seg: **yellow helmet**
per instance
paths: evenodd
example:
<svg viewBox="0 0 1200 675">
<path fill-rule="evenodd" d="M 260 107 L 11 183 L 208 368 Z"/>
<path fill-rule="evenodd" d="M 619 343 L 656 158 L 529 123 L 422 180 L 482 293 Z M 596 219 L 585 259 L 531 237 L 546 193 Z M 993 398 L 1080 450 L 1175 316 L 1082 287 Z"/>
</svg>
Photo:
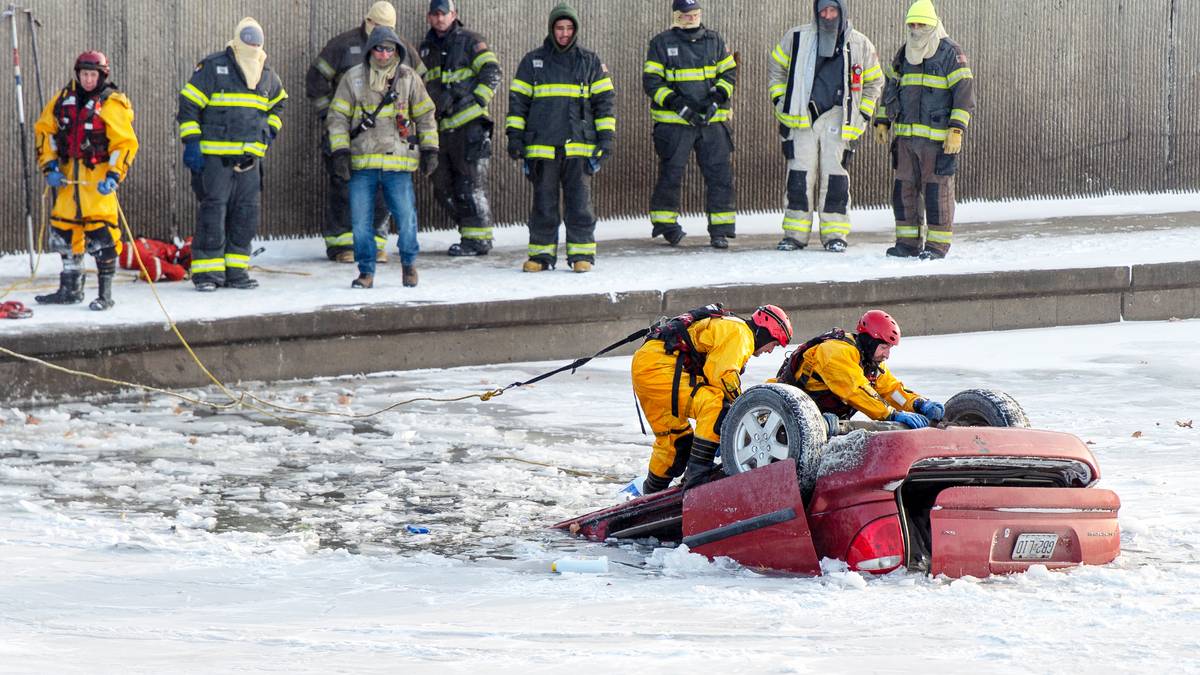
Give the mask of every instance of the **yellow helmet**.
<svg viewBox="0 0 1200 675">
<path fill-rule="evenodd" d="M 940 22 L 933 4 L 932 0 L 916 0 L 910 8 L 906 20 L 906 24 L 922 24 L 926 25 L 937 26 Z"/>
</svg>

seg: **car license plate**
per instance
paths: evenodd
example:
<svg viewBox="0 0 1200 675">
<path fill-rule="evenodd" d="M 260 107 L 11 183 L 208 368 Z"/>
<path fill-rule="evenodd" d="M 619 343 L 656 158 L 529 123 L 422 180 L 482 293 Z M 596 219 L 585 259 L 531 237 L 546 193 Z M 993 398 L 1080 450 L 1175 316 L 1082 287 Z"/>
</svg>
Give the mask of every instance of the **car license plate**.
<svg viewBox="0 0 1200 675">
<path fill-rule="evenodd" d="M 1054 534 L 1032 533 L 1026 533 L 1018 536 L 1017 540 L 1012 552 L 1012 560 L 1043 560 L 1052 558 L 1058 540 L 1058 535 Z"/>
</svg>

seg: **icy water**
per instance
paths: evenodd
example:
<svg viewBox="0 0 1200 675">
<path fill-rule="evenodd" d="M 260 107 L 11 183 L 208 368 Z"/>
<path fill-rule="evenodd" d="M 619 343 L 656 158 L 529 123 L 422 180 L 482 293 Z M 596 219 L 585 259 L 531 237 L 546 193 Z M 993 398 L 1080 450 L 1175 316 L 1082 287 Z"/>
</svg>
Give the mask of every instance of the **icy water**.
<svg viewBox="0 0 1200 675">
<path fill-rule="evenodd" d="M 220 412 L 160 397 L 0 410 L 0 673 L 13 672 L 470 672 L 558 672 L 568 662 L 583 673 L 634 667 L 650 658 L 665 668 L 706 666 L 740 672 L 835 670 L 1046 672 L 1095 668 L 1108 672 L 1196 671 L 1200 644 L 1200 408 L 1195 397 L 1200 368 L 1189 355 L 1200 336 L 1200 322 L 1190 321 L 907 339 L 894 353 L 893 368 L 913 389 L 939 399 L 979 386 L 1006 391 L 1022 403 L 1035 427 L 1077 433 L 1098 456 L 1104 486 L 1120 494 L 1123 556 L 1107 567 L 982 580 L 945 580 L 902 571 L 879 579 L 837 569 L 817 580 L 762 576 L 726 561 L 709 562 L 691 553 L 586 544 L 549 529 L 553 523 L 613 503 L 622 484 L 644 469 L 650 440 L 639 432 L 625 358 L 610 359 L 486 403 L 420 403 L 364 420 L 275 419 L 253 412 Z M 558 364 L 525 364 L 246 387 L 280 405 L 362 414 L 414 396 L 458 396 L 526 378 Z M 564 555 L 608 555 L 620 564 L 601 578 L 550 575 L 549 562 Z M 755 360 L 745 379 L 757 382 L 773 373 L 782 354 Z"/>
</svg>

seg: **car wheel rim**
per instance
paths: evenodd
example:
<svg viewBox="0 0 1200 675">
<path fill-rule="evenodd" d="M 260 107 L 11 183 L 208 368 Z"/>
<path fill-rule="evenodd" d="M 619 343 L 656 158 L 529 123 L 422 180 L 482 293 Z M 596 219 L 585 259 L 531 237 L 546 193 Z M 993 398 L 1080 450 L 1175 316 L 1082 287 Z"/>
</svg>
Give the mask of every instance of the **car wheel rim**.
<svg viewBox="0 0 1200 675">
<path fill-rule="evenodd" d="M 732 445 L 732 459 L 741 470 L 748 471 L 788 457 L 788 439 L 783 417 L 778 413 L 766 407 L 750 409 L 737 422 L 734 441 Z"/>
</svg>

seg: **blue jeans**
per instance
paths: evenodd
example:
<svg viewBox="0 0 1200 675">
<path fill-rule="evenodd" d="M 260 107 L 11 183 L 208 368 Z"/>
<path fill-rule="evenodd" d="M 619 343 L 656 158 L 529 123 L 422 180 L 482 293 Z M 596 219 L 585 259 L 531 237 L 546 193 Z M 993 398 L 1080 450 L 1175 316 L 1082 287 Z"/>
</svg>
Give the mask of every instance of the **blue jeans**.
<svg viewBox="0 0 1200 675">
<path fill-rule="evenodd" d="M 382 185 L 384 198 L 397 226 L 399 237 L 398 245 L 402 266 L 412 266 L 419 252 L 415 198 L 411 172 L 367 169 L 353 172 L 349 184 L 349 197 L 355 257 L 360 274 L 375 274 L 377 245 L 374 222 L 375 208 L 375 195 L 378 187 Z"/>
</svg>

